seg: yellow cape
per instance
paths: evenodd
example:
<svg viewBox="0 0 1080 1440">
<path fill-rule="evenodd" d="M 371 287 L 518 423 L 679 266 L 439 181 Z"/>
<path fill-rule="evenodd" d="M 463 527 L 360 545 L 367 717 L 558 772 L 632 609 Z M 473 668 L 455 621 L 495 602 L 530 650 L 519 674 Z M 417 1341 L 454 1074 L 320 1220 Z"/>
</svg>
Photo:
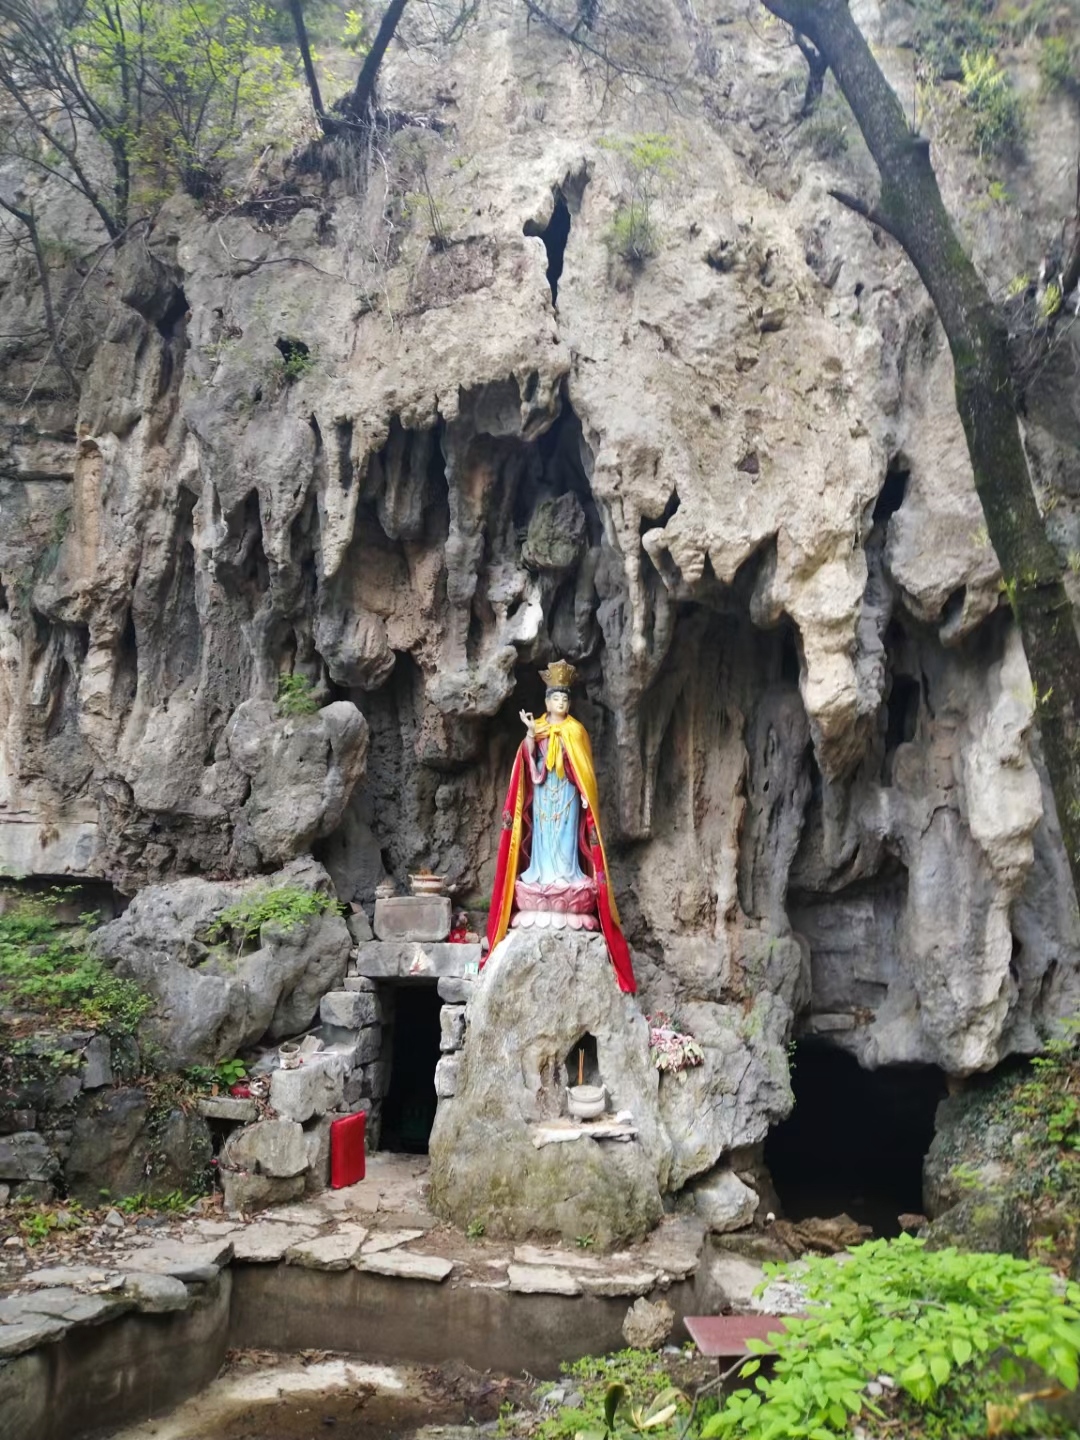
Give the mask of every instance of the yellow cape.
<svg viewBox="0 0 1080 1440">
<path fill-rule="evenodd" d="M 603 865 L 603 875 L 611 913 L 616 925 L 620 923 L 600 827 L 598 790 L 589 738 L 584 726 L 571 715 L 554 721 L 545 716 L 535 722 L 536 739 L 548 739 L 546 768 L 555 770 L 560 777 L 564 776 L 564 754 L 569 760 L 580 793 L 584 796 L 595 827 Z M 533 788 L 524 784 L 528 758 L 524 742 L 519 750 L 516 764 L 521 767 L 511 817 L 511 838 L 501 896 L 493 897 L 493 903 L 499 906 L 498 924 L 491 938 L 492 948 L 506 935 L 512 913 L 514 900 L 514 886 L 519 874 L 526 790 Z"/>
</svg>

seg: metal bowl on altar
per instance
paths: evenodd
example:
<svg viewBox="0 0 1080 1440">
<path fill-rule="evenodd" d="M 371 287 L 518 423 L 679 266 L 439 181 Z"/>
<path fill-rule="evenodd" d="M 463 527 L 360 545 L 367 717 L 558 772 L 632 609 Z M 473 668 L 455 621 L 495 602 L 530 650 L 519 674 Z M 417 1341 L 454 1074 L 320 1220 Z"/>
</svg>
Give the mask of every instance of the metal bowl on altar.
<svg viewBox="0 0 1080 1440">
<path fill-rule="evenodd" d="M 411 893 L 416 896 L 431 895 L 440 896 L 445 893 L 446 877 L 435 874 L 429 871 L 421 871 L 421 872 L 409 875 Z"/>
<path fill-rule="evenodd" d="M 583 1085 L 566 1088 L 567 1103 L 570 1116 L 579 1119 L 590 1119 L 597 1118 L 605 1112 L 607 1103 L 606 1086 Z"/>
</svg>

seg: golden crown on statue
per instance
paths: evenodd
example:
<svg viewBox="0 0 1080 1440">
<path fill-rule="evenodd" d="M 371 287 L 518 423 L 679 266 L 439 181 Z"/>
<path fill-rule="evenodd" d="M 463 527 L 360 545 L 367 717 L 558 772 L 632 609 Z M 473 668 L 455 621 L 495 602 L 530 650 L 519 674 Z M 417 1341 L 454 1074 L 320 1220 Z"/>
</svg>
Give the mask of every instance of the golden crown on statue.
<svg viewBox="0 0 1080 1440">
<path fill-rule="evenodd" d="M 540 677 L 549 688 L 569 689 L 573 682 L 576 671 L 576 666 L 564 660 L 557 660 L 540 672 Z"/>
</svg>

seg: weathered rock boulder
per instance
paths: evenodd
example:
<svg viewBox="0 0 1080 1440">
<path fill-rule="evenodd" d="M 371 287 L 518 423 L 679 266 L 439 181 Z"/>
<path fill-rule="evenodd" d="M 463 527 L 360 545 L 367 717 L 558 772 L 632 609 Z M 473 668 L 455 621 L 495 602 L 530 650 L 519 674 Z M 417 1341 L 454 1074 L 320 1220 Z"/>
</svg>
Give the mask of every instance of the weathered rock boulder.
<svg viewBox="0 0 1080 1440">
<path fill-rule="evenodd" d="M 648 1025 L 634 998 L 619 992 L 603 939 L 572 932 L 549 933 L 512 932 L 489 958 L 468 1009 L 470 1015 L 455 1096 L 441 1102 L 429 1144 L 431 1160 L 430 1202 L 437 1213 L 462 1226 L 481 1219 L 489 1234 L 522 1238 L 530 1234 L 593 1235 L 600 1246 L 642 1235 L 660 1219 L 671 1162 L 671 1143 L 661 1122 L 658 1100 L 659 1077 L 649 1060 Z M 629 1111 L 638 1135 L 628 1142 L 583 1138 L 536 1146 L 544 1125 L 562 1114 L 568 1060 L 586 1036 L 594 1037 L 599 1079 L 608 1088 L 610 1112 Z"/>
<path fill-rule="evenodd" d="M 719 1233 L 740 1229 L 752 1223 L 758 1204 L 758 1194 L 728 1168 L 721 1165 L 693 1185 L 691 1191 L 695 1209 L 712 1231 Z"/>
<path fill-rule="evenodd" d="M 250 700 L 237 707 L 225 736 L 231 760 L 250 781 L 250 793 L 236 819 L 236 845 L 240 851 L 249 837 L 263 862 L 281 863 L 310 850 L 312 843 L 330 834 L 337 826 L 365 768 L 368 748 L 368 726 L 361 712 L 349 701 L 337 701 L 310 715 L 281 716 L 273 702 Z"/>
<path fill-rule="evenodd" d="M 696 1037 L 706 1056 L 703 1065 L 664 1078 L 659 1091 L 660 1116 L 673 1146 L 669 1187 L 677 1190 L 693 1177 L 709 1170 L 726 1152 L 764 1140 L 770 1124 L 788 1115 L 793 1103 L 789 1080 L 786 1047 L 791 1032 L 792 1012 L 778 995 L 758 994 L 751 1009 L 702 1001 L 685 1005 L 680 1012 L 684 1026 Z"/>
<path fill-rule="evenodd" d="M 324 868 L 306 857 L 265 878 L 231 883 L 189 878 L 140 890 L 123 916 L 95 933 L 94 942 L 98 955 L 153 996 L 157 1005 L 142 1027 L 141 1038 L 162 1068 L 177 1069 L 220 1061 L 263 1038 L 277 1039 L 304 1030 L 316 1017 L 321 996 L 343 980 L 351 943 L 344 921 L 333 911 L 299 918 L 294 924 L 264 923 L 255 949 L 237 954 L 216 938 L 213 925 L 223 911 L 256 892 L 294 887 L 329 896 L 334 892 Z"/>
<path fill-rule="evenodd" d="M 1023 1258 L 1028 1254 L 1029 1224 L 1018 1201 L 1009 1194 L 970 1195 L 935 1219 L 927 1230 L 927 1245 L 934 1250 L 952 1246 L 967 1251 L 1007 1253 Z"/>
<path fill-rule="evenodd" d="M 137 1192 L 157 1199 L 179 1190 L 189 1194 L 201 1190 L 213 1149 L 206 1120 L 199 1114 L 176 1108 L 155 1116 L 147 1092 L 139 1087 L 123 1087 L 98 1091 L 83 1098 L 74 1126 L 64 1170 L 67 1193 L 80 1202 L 98 1206 L 104 1194 L 116 1200 Z"/>
</svg>

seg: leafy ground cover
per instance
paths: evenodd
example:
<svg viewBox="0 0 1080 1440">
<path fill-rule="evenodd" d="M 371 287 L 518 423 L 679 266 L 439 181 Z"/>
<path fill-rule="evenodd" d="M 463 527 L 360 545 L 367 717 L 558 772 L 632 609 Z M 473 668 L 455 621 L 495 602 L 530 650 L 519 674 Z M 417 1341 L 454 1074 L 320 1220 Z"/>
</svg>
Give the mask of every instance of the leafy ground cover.
<svg viewBox="0 0 1080 1440">
<path fill-rule="evenodd" d="M 132 1034 L 153 1003 L 135 983 L 116 976 L 92 953 L 87 939 L 98 917 L 90 912 L 81 916 L 78 926 L 60 925 L 56 913 L 68 896 L 59 888 L 39 895 L 8 896 L 0 921 L 0 1003 L 12 1011 L 27 1013 L 35 1019 L 120 1034 Z"/>
<path fill-rule="evenodd" d="M 504 1414 L 500 1433 L 538 1440 L 615 1440 L 641 1434 L 660 1440 L 833 1440 L 840 1435 L 869 1440 L 949 1440 L 999 1435 L 1056 1437 L 1076 1435 L 1076 1415 L 1067 1404 L 1077 1387 L 1080 1352 L 1080 1287 L 1063 1281 L 1045 1266 L 1006 1255 L 928 1249 L 920 1239 L 905 1236 L 860 1245 L 845 1256 L 809 1259 L 793 1267 L 769 1266 L 770 1278 L 794 1280 L 805 1289 L 808 1311 L 774 1339 L 775 1358 L 754 1357 L 742 1365 L 721 1394 L 686 1354 L 658 1355 L 629 1351 L 564 1367 L 561 1404 Z"/>
</svg>

